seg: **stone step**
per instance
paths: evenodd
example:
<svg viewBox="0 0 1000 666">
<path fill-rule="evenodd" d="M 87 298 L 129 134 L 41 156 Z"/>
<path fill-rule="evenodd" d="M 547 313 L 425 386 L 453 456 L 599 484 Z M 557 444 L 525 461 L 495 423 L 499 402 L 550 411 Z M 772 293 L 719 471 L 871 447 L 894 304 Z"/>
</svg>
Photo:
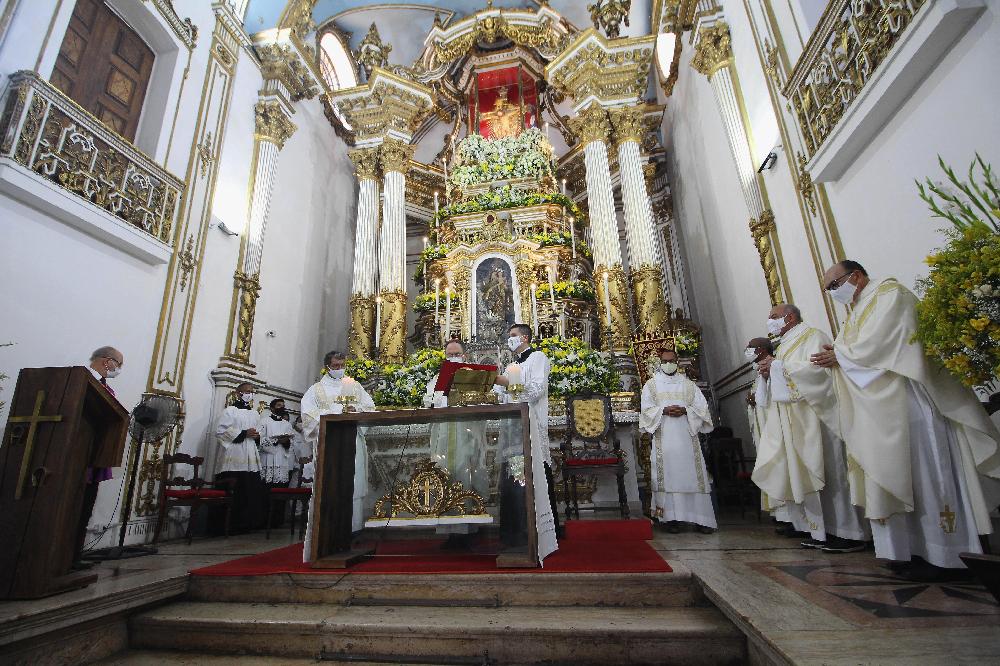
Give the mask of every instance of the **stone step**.
<svg viewBox="0 0 1000 666">
<path fill-rule="evenodd" d="M 745 637 L 715 608 L 603 608 L 559 607 L 451 608 L 396 606 L 340 606 L 324 604 L 288 604 L 179 602 L 133 616 L 130 621 L 130 647 L 137 650 L 175 650 L 203 653 L 397 663 L 497 664 L 737 664 L 746 657 Z"/>
<path fill-rule="evenodd" d="M 672 563 L 675 569 L 672 573 L 626 574 L 523 574 L 431 575 L 357 575 L 305 574 L 240 577 L 191 576 L 186 597 L 194 601 L 260 603 L 318 603 L 348 605 L 406 605 L 494 607 L 521 606 L 608 606 L 631 607 L 679 607 L 706 604 L 699 589 L 686 567 Z"/>
</svg>

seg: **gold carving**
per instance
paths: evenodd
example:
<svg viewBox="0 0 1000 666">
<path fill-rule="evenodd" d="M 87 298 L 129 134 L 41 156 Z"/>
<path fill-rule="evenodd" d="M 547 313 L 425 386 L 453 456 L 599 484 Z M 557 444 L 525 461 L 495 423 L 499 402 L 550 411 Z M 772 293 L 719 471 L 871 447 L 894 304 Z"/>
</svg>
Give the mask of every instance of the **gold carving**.
<svg viewBox="0 0 1000 666">
<path fill-rule="evenodd" d="M 373 342 L 375 318 L 375 301 L 373 296 L 367 296 L 360 294 L 352 294 L 350 301 L 351 321 L 348 344 L 349 356 L 353 358 L 372 358 Z"/>
<path fill-rule="evenodd" d="M 699 31 L 697 43 L 695 45 L 695 52 L 690 65 L 700 73 L 705 75 L 710 79 L 715 72 L 731 63 L 732 55 L 729 27 L 727 23 L 720 21 L 711 26 L 703 28 Z"/>
<path fill-rule="evenodd" d="M 765 37 L 764 46 L 765 71 L 768 76 L 775 85 L 780 88 L 779 60 L 777 47 L 771 44 L 771 42 Z"/>
<path fill-rule="evenodd" d="M 576 117 L 569 120 L 569 124 L 574 133 L 578 136 L 583 145 L 596 141 L 606 141 L 610 135 L 611 127 L 607 113 L 601 105 L 595 102 L 590 105 Z"/>
<path fill-rule="evenodd" d="M 546 66 L 546 77 L 554 87 L 570 95 L 579 102 L 593 96 L 605 103 L 637 102 L 646 92 L 655 36 L 650 36 L 609 41 L 590 28 L 566 51 Z"/>
<path fill-rule="evenodd" d="M 12 75 L 0 132 L 6 148 L 0 156 L 11 158 L 23 166 L 169 245 L 173 244 L 173 226 L 184 184 L 88 112 L 33 72 L 21 71 Z"/>
<path fill-rule="evenodd" d="M 181 275 L 179 284 L 181 293 L 187 286 L 190 274 L 197 265 L 197 260 L 194 253 L 194 246 L 195 242 L 193 234 L 188 237 L 184 249 L 178 256 L 178 261 L 181 271 Z"/>
<path fill-rule="evenodd" d="M 199 159 L 199 175 L 202 180 L 207 176 L 210 166 L 214 162 L 212 134 L 209 130 L 204 137 L 202 143 L 198 144 L 196 148 Z"/>
<path fill-rule="evenodd" d="M 397 491 L 386 494 L 375 503 L 373 515 L 369 520 L 386 520 L 395 518 L 402 513 L 409 514 L 413 517 L 441 517 L 449 514 L 457 516 L 485 516 L 485 500 L 475 492 L 464 488 L 460 481 L 452 481 L 448 471 L 438 467 L 436 462 L 422 458 L 417 465 L 408 483 Z"/>
<path fill-rule="evenodd" d="M 658 266 L 646 264 L 631 270 L 632 288 L 635 301 L 635 308 L 637 328 L 639 332 L 648 332 L 660 330 L 666 325 L 668 317 L 667 305 L 663 295 L 663 278 L 662 269 Z"/>
<path fill-rule="evenodd" d="M 311 99 L 317 95 L 319 91 L 309 68 L 301 59 L 295 48 L 288 44 L 269 43 L 257 46 L 256 50 L 261 62 L 261 74 L 265 81 L 279 81 L 287 88 L 293 101 L 298 101 L 302 99 Z"/>
<path fill-rule="evenodd" d="M 612 39 L 618 39 L 620 32 L 620 25 L 623 21 L 625 26 L 629 26 L 629 19 L 628 15 L 631 8 L 631 0 L 598 0 L 595 4 L 588 5 L 587 9 L 590 13 L 591 19 L 595 29 L 603 29 L 608 37 Z"/>
<path fill-rule="evenodd" d="M 406 292 L 387 291 L 380 294 L 381 302 L 381 321 L 378 360 L 384 362 L 400 362 L 405 358 L 406 308 Z"/>
<path fill-rule="evenodd" d="M 198 28 L 193 23 L 190 18 L 181 19 L 174 9 L 172 0 L 151 0 L 152 4 L 166 21 L 175 34 L 184 44 L 189 50 L 193 49 L 196 43 L 198 35 Z"/>
<path fill-rule="evenodd" d="M 798 170 L 797 185 L 798 189 L 813 215 L 817 215 L 817 206 L 815 198 L 815 191 L 813 181 L 809 172 L 806 167 L 807 161 L 804 155 L 800 152 L 796 154 L 798 165 Z"/>
<path fill-rule="evenodd" d="M 349 151 L 348 155 L 352 161 L 355 167 L 355 175 L 358 180 L 374 179 L 378 179 L 380 174 L 379 167 L 379 147 L 368 147 Z"/>
<path fill-rule="evenodd" d="M 279 102 L 271 101 L 260 101 L 255 104 L 255 138 L 264 141 L 274 142 L 280 150 L 291 135 L 296 131 L 297 127 L 288 117 Z"/>
<path fill-rule="evenodd" d="M 884 2 L 833 0 L 827 7 L 782 90 L 782 94 L 791 101 L 810 155 L 814 155 L 876 72 L 927 0 L 916 0 Z"/>
<path fill-rule="evenodd" d="M 772 234 L 776 232 L 776 227 L 773 213 L 769 210 L 765 210 L 760 216 L 759 220 L 751 218 L 749 225 L 751 234 L 760 259 L 772 306 L 783 302 L 781 279 L 778 270 L 776 257 L 772 238 Z"/>
<path fill-rule="evenodd" d="M 338 90 L 331 94 L 331 102 L 347 117 L 357 141 L 382 138 L 393 129 L 397 135 L 411 136 L 426 115 L 432 111 L 431 90 L 425 86 L 402 78 L 381 68 L 376 68 L 365 85 L 353 88 Z"/>
<path fill-rule="evenodd" d="M 387 173 L 393 171 L 401 173 L 405 175 L 414 151 L 415 146 L 393 139 L 386 139 L 380 148 L 380 162 L 383 172 Z"/>
<path fill-rule="evenodd" d="M 450 30 L 454 36 L 445 41 L 439 40 L 434 43 L 434 55 L 436 60 L 441 63 L 451 62 L 469 52 L 478 42 L 493 43 L 502 35 L 516 45 L 536 48 L 549 57 L 553 56 L 566 45 L 567 35 L 560 32 L 548 17 L 541 17 L 537 24 L 510 23 L 502 14 L 483 17 L 476 16 L 470 17 Z M 470 23 L 465 31 L 461 23 Z"/>
<path fill-rule="evenodd" d="M 945 503 L 944 510 L 939 513 L 940 520 L 939 525 L 945 533 L 951 534 L 956 532 L 956 513 L 950 509 L 950 505 L 946 504 Z"/>
<path fill-rule="evenodd" d="M 629 344 L 631 326 L 629 314 L 629 290 L 623 268 L 619 263 L 609 268 L 599 265 L 595 268 L 594 277 L 598 302 L 598 307 L 602 332 L 603 346 L 606 351 L 627 351 Z M 611 326 L 607 325 L 608 315 L 606 306 L 610 306 L 610 314 Z M 604 278 L 606 272 L 608 277 L 606 297 Z"/>
<path fill-rule="evenodd" d="M 380 67 L 384 68 L 388 66 L 388 54 L 393 50 L 391 45 L 383 43 L 375 23 L 370 24 L 369 31 L 361 42 L 358 49 L 355 53 L 355 57 L 358 63 L 364 69 L 366 76 L 370 76 L 375 67 Z"/>
<path fill-rule="evenodd" d="M 644 117 L 645 107 L 628 106 L 610 109 L 608 113 L 611 125 L 614 130 L 614 137 L 616 144 L 620 144 L 631 141 L 641 144 L 646 132 Z"/>
<path fill-rule="evenodd" d="M 256 305 L 261 287 L 258 273 L 247 275 L 240 271 L 236 271 L 234 275 L 234 288 L 239 291 L 238 311 L 236 321 L 236 335 L 235 345 L 230 356 L 234 359 L 248 364 L 252 340 Z"/>
</svg>

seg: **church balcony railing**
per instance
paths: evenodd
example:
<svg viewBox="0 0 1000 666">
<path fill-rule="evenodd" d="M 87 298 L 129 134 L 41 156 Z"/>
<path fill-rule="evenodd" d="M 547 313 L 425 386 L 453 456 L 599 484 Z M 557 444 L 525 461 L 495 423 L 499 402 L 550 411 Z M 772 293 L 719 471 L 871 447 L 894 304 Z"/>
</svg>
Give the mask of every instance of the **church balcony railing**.
<svg viewBox="0 0 1000 666">
<path fill-rule="evenodd" d="M 829 3 L 816 29 L 811 36 L 782 91 L 783 95 L 790 99 L 804 138 L 810 158 L 818 152 L 886 60 L 893 49 L 910 27 L 927 0 L 908 0 L 904 2 L 884 2 L 868 0 L 835 0 Z"/>
<path fill-rule="evenodd" d="M 31 71 L 19 71 L 12 75 L 0 119 L 0 159 L 8 159 L 96 206 L 168 246 L 173 244 L 172 232 L 184 187 L 182 182 L 63 93 Z"/>
</svg>

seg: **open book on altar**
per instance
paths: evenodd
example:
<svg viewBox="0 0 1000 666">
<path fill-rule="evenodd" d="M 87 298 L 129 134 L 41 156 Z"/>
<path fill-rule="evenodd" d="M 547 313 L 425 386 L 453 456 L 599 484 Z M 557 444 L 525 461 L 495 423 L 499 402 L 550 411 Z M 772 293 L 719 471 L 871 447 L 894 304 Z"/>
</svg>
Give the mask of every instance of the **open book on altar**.
<svg viewBox="0 0 1000 666">
<path fill-rule="evenodd" d="M 485 393 L 491 390 L 498 375 L 498 367 L 494 365 L 459 363 L 445 360 L 440 368 L 439 375 L 435 390 L 448 395 L 454 390 L 462 393 L 469 392 Z"/>
</svg>

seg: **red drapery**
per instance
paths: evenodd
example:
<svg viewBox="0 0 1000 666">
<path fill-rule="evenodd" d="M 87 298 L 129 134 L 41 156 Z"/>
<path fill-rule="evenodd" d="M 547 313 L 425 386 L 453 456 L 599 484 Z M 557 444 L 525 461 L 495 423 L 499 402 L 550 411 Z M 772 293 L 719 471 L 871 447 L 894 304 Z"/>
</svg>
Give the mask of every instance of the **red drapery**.
<svg viewBox="0 0 1000 666">
<path fill-rule="evenodd" d="M 470 132 L 477 130 L 484 138 L 491 138 L 490 123 L 482 115 L 494 110 L 501 89 L 506 89 L 508 102 L 520 109 L 523 120 L 523 129 L 537 126 L 537 92 L 535 79 L 519 65 L 477 73 L 475 89 L 469 99 Z"/>
</svg>

